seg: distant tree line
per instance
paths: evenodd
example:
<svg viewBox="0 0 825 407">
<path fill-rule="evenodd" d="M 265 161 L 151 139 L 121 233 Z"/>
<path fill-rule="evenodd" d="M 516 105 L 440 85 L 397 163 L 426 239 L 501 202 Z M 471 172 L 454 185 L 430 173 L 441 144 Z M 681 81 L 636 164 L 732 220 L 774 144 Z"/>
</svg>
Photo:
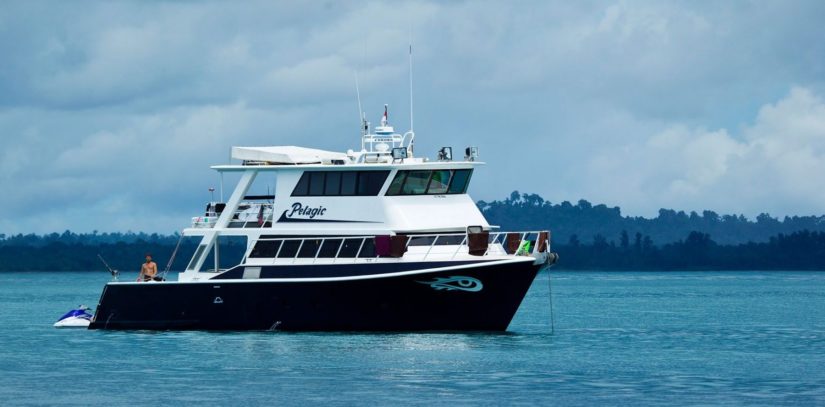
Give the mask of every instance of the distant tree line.
<svg viewBox="0 0 825 407">
<path fill-rule="evenodd" d="M 798 231 L 788 235 L 782 234 L 770 238 L 765 242 L 752 242 L 728 245 L 719 245 L 708 234 L 694 231 L 689 233 L 686 238 L 659 246 L 648 236 L 637 233 L 632 237 L 625 231 L 621 231 L 619 241 L 609 240 L 598 234 L 589 242 L 582 242 L 573 234 L 566 243 L 554 243 L 552 250 L 560 254 L 559 268 L 574 270 L 825 270 L 825 232 Z"/>
<path fill-rule="evenodd" d="M 802 231 L 770 237 L 766 242 L 753 242 L 730 245 L 720 245 L 703 232 L 691 232 L 683 239 L 657 246 L 651 237 L 640 233 L 632 235 L 622 230 L 618 239 L 608 239 L 600 234 L 584 242 L 574 234 L 565 242 L 554 242 L 551 248 L 561 256 L 557 269 L 573 270 L 825 270 L 825 232 Z M 113 267 L 123 272 L 137 272 L 146 252 L 152 254 L 161 271 L 165 269 L 179 238 L 175 236 L 161 236 L 148 240 L 141 239 L 111 243 L 91 243 L 82 236 L 71 238 L 71 234 L 65 234 L 70 242 L 55 240 L 48 237 L 0 240 L 0 271 L 105 271 L 96 254 L 101 254 Z M 220 247 L 221 268 L 230 267 L 238 263 L 246 249 L 244 241 L 231 241 Z M 186 238 L 182 242 L 171 268 L 175 272 L 184 270 L 199 241 L 194 238 Z M 214 262 L 210 255 L 203 267 L 214 268 Z"/>
<path fill-rule="evenodd" d="M 165 270 L 180 238 L 177 234 L 172 235 L 116 233 L 106 234 L 105 238 L 95 234 L 76 234 L 68 231 L 62 234 L 40 235 L 18 235 L 0 239 L 0 271 L 69 271 L 106 270 L 97 256 L 101 255 L 111 267 L 122 272 L 138 272 L 146 254 L 151 254 L 158 265 L 160 271 Z M 238 239 L 228 241 L 220 247 L 220 267 L 225 268 L 236 265 L 246 251 L 245 241 Z M 199 242 L 198 238 L 183 238 L 170 268 L 171 272 L 185 269 Z M 210 254 L 205 263 L 204 268 L 214 268 L 214 260 Z"/>
<path fill-rule="evenodd" d="M 503 230 L 533 230 L 548 229 L 552 231 L 552 248 L 562 256 L 557 268 L 577 270 L 593 269 L 616 270 L 825 270 L 825 216 L 786 217 L 780 220 L 763 213 L 752 221 L 741 215 L 720 215 L 706 210 L 701 214 L 661 209 L 657 218 L 625 217 L 617 207 L 611 208 L 581 200 L 575 205 L 568 202 L 553 204 L 534 194 L 521 194 L 516 191 L 503 201 L 478 202 L 479 207 L 491 224 L 500 225 Z M 170 270 L 179 271 L 185 268 L 198 243 L 198 238 L 183 238 L 178 234 L 169 235 L 138 233 L 94 233 L 80 234 L 66 231 L 44 235 L 27 234 L 7 235 L 0 233 L 0 271 L 63 271 L 104 270 L 96 254 L 101 254 L 113 267 L 123 271 L 137 271 L 146 253 L 151 253 L 161 269 L 165 269 L 179 239 L 181 244 Z M 221 244 L 220 268 L 236 265 L 247 248 L 243 238 Z M 208 268 L 215 267 L 211 254 L 204 265 Z"/>
<path fill-rule="evenodd" d="M 584 199 L 575 204 L 565 201 L 555 205 L 536 194 L 524 194 L 514 191 L 508 199 L 489 202 L 479 201 L 477 205 L 490 223 L 501 226 L 503 230 L 547 229 L 552 231 L 553 240 L 558 243 L 565 243 L 574 235 L 582 241 L 590 241 L 598 236 L 610 240 L 618 240 L 623 231 L 631 236 L 638 234 L 648 237 L 659 245 L 677 242 L 693 231 L 711 236 L 716 243 L 726 245 L 736 245 L 751 242 L 766 242 L 772 237 L 782 234 L 786 235 L 800 231 L 825 231 L 825 216 L 789 216 L 779 219 L 764 213 L 751 220 L 742 215 L 720 215 L 715 212 L 706 210 L 701 213 L 660 209 L 657 217 L 651 218 L 622 216 L 620 208 L 603 205 L 594 205 Z"/>
</svg>

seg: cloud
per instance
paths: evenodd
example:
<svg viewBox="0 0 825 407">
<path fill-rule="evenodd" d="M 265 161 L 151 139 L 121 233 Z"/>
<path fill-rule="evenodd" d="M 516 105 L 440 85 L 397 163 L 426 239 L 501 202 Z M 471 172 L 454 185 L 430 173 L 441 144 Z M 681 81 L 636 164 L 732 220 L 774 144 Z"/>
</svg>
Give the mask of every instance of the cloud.
<svg viewBox="0 0 825 407">
<path fill-rule="evenodd" d="M 593 181 L 588 187 L 590 196 L 597 200 L 611 198 L 632 211 L 651 213 L 650 201 L 654 201 L 661 206 L 697 210 L 712 208 L 726 212 L 754 215 L 766 211 L 781 215 L 800 213 L 820 213 L 825 206 L 825 180 L 818 175 L 825 173 L 825 102 L 807 88 L 795 87 L 784 98 L 773 104 L 763 105 L 752 124 L 743 129 L 738 136 L 731 135 L 727 129 L 708 130 L 680 125 L 670 127 L 640 143 L 622 145 L 618 148 L 600 152 L 586 162 L 586 171 Z"/>
<path fill-rule="evenodd" d="M 515 189 L 536 192 L 553 201 L 587 199 L 623 206 L 629 214 L 652 214 L 660 207 L 774 214 L 825 212 L 816 176 L 822 161 L 819 117 L 825 86 L 825 33 L 820 20 L 825 4 L 814 1 L 785 3 L 607 2 L 530 2 L 507 4 L 471 1 L 337 2 L 313 3 L 260 1 L 243 4 L 163 1 L 71 4 L 19 2 L 0 7 L 0 102 L 0 233 L 47 232 L 58 229 L 173 231 L 201 210 L 209 188 L 218 179 L 207 166 L 226 161 L 231 145 L 292 144 L 343 151 L 359 144 L 354 78 L 358 70 L 363 105 L 371 121 L 376 122 L 384 103 L 389 103 L 391 120 L 397 129 L 406 129 L 408 120 L 407 41 L 414 37 L 417 153 L 425 154 L 444 146 L 477 145 L 489 165 L 479 171 L 470 190 L 476 199 L 498 199 Z"/>
</svg>

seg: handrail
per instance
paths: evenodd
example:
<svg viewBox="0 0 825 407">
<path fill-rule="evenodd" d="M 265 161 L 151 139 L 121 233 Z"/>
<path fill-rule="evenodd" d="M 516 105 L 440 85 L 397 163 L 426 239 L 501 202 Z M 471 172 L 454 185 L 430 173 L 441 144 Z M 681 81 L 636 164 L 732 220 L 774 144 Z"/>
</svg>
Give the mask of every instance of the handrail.
<svg viewBox="0 0 825 407">
<path fill-rule="evenodd" d="M 302 260 L 308 260 L 313 264 L 321 260 L 328 260 L 334 263 L 340 258 L 361 259 L 375 259 L 381 257 L 377 255 L 362 257 L 367 240 L 375 237 L 375 235 L 354 235 L 346 236 L 325 235 L 309 237 L 293 237 L 261 236 L 254 242 L 279 241 L 280 243 L 273 257 L 253 257 L 259 259 L 271 259 L 272 264 L 276 264 L 287 242 L 300 242 L 294 253 L 290 253 L 282 258 L 294 264 Z M 462 248 L 469 252 L 469 237 L 467 233 L 453 232 L 455 233 L 442 233 L 407 235 L 405 256 L 420 257 L 422 262 L 434 257 L 447 258 L 452 260 L 462 253 Z M 538 247 L 542 246 L 538 240 L 542 233 L 547 232 L 547 237 L 544 241 L 544 248 L 546 252 L 550 252 L 550 231 L 534 231 L 506 232 L 493 232 L 488 235 L 488 247 L 482 256 L 488 256 L 493 254 L 519 256 L 534 256 L 540 253 Z M 453 237 L 455 236 L 463 236 L 459 244 L 447 244 L 443 246 L 457 246 L 450 253 L 446 253 L 442 250 L 433 251 L 442 237 Z M 409 252 L 413 238 L 432 238 L 428 245 L 416 245 L 411 247 L 420 247 L 427 246 L 426 251 L 413 253 Z M 352 256 L 340 257 L 346 240 L 353 241 L 359 241 L 357 250 Z M 321 251 L 329 241 L 340 241 L 333 257 L 320 257 Z M 518 248 L 515 253 L 508 253 L 505 244 L 509 234 L 517 234 L 519 241 Z M 313 253 L 308 253 L 302 257 L 301 253 L 307 241 L 319 241 Z M 531 242 L 532 246 L 530 252 L 523 251 L 526 242 Z M 249 261 L 251 252 L 254 248 L 254 244 L 244 258 Z"/>
<path fill-rule="evenodd" d="M 257 227 L 264 228 L 269 221 L 270 225 L 274 219 L 274 207 L 272 203 L 259 203 L 254 202 L 243 204 L 248 206 L 242 209 L 237 207 L 231 216 L 230 224 L 235 224 L 242 223 L 241 228 L 246 228 Z M 210 212 L 205 215 L 201 216 L 192 217 L 191 221 L 193 228 L 213 228 L 220 214 L 214 212 Z M 263 208 L 263 216 L 260 215 L 261 208 Z"/>
</svg>

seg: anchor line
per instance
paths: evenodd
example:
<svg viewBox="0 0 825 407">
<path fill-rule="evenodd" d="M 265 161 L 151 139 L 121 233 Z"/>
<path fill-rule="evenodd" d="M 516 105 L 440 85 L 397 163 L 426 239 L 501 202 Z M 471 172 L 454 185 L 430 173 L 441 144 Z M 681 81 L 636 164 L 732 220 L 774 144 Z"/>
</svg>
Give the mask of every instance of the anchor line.
<svg viewBox="0 0 825 407">
<path fill-rule="evenodd" d="M 549 268 L 547 269 L 548 279 L 548 289 L 549 293 L 550 311 L 551 334 L 554 334 L 554 317 L 553 298 L 552 285 L 551 272 Z"/>
</svg>

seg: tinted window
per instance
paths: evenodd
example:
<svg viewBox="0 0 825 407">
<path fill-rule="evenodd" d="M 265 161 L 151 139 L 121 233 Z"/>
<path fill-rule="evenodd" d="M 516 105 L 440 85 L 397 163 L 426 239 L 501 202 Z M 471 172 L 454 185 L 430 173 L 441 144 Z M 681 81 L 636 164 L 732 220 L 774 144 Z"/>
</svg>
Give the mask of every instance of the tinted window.
<svg viewBox="0 0 825 407">
<path fill-rule="evenodd" d="M 375 240 L 376 239 L 372 238 L 365 239 L 359 255 L 357 256 L 360 258 L 368 258 L 375 257 Z"/>
<path fill-rule="evenodd" d="M 321 240 L 319 239 L 305 239 L 301 245 L 298 255 L 299 258 L 314 258 L 319 249 Z"/>
<path fill-rule="evenodd" d="M 432 170 L 398 171 L 386 193 L 387 196 L 398 195 L 440 194 L 462 194 L 466 192 L 472 173 L 472 169 L 462 169 L 460 170 Z"/>
<path fill-rule="evenodd" d="M 303 174 L 293 191 L 292 196 L 376 196 L 380 191 L 390 171 L 311 171 Z"/>
<path fill-rule="evenodd" d="M 408 171 L 398 171 L 391 184 L 387 191 L 386 195 L 396 195 L 400 194 L 401 188 L 406 177 Z"/>
<path fill-rule="evenodd" d="M 357 172 L 350 171 L 342 173 L 341 178 L 341 186 L 340 193 L 341 195 L 350 196 L 355 195 L 356 191 L 357 179 Z"/>
<path fill-rule="evenodd" d="M 302 175 L 299 181 L 292 194 L 294 196 L 304 196 L 308 195 L 309 191 L 309 173 L 305 172 Z"/>
<path fill-rule="evenodd" d="M 300 244 L 300 240 L 285 240 L 282 246 L 278 255 L 278 258 L 293 258 L 297 254 L 298 248 Z"/>
<path fill-rule="evenodd" d="M 357 195 L 362 196 L 376 196 L 380 191 L 388 175 L 389 171 L 364 171 L 359 173 L 357 192 Z"/>
<path fill-rule="evenodd" d="M 278 240 L 272 240 L 270 241 L 258 241 L 250 254 L 250 258 L 274 258 L 282 242 Z"/>
<path fill-rule="evenodd" d="M 472 170 L 466 169 L 461 170 L 455 170 L 451 183 L 449 187 L 448 193 L 453 194 L 462 194 L 466 192 L 472 172 Z"/>
<path fill-rule="evenodd" d="M 324 194 L 324 184 L 325 172 L 311 172 L 310 174 L 309 195 L 314 196 L 320 196 Z"/>
<path fill-rule="evenodd" d="M 318 257 L 325 258 L 333 258 L 335 257 L 342 242 L 342 239 L 328 239 L 323 242 Z"/>
<path fill-rule="evenodd" d="M 343 245 L 340 250 L 338 257 L 345 258 L 355 258 L 361 246 L 363 239 L 345 239 Z"/>
<path fill-rule="evenodd" d="M 401 193 L 407 195 L 411 195 L 424 194 L 428 185 L 431 173 L 431 171 L 410 171 L 402 187 Z"/>
<path fill-rule="evenodd" d="M 341 187 L 340 183 L 341 179 L 341 173 L 337 172 L 328 172 L 326 176 L 324 195 L 339 195 Z"/>
<path fill-rule="evenodd" d="M 411 246 L 429 246 L 433 243 L 434 237 L 432 236 L 411 236 L 408 245 Z"/>
<path fill-rule="evenodd" d="M 410 236 L 409 246 L 428 246 L 433 245 L 433 241 L 435 240 L 434 246 L 454 245 L 458 245 L 462 243 L 467 235 L 441 235 L 436 241 L 434 236 Z"/>
<path fill-rule="evenodd" d="M 448 170 L 440 170 L 436 171 L 433 171 L 432 176 L 427 192 L 429 194 L 445 194 L 447 191 L 451 176 L 452 171 Z"/>
</svg>

